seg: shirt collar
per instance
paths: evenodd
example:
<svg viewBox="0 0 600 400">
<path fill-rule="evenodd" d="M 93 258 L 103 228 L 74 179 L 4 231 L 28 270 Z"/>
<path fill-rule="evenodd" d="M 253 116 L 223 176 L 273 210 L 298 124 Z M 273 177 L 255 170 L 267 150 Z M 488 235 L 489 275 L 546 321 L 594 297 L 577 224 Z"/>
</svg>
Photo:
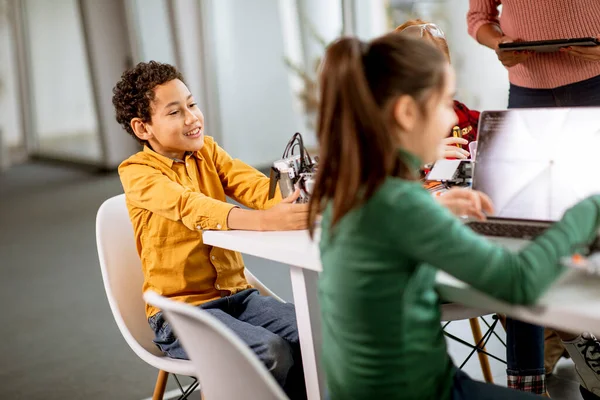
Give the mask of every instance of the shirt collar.
<svg viewBox="0 0 600 400">
<path fill-rule="evenodd" d="M 144 152 L 151 155 L 163 163 L 170 167 L 171 167 L 176 163 L 185 163 L 185 159 L 191 156 L 193 156 L 202 161 L 202 158 L 199 152 L 186 152 L 183 160 L 168 157 L 160 154 L 156 152 L 147 145 L 145 145 L 143 149 L 143 153 Z"/>
</svg>

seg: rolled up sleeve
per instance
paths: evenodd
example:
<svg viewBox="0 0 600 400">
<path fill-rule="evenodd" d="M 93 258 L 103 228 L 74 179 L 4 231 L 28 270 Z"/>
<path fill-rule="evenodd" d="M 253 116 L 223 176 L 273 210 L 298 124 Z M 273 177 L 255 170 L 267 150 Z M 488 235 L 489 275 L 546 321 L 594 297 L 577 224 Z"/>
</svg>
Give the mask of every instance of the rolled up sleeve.
<svg viewBox="0 0 600 400">
<path fill-rule="evenodd" d="M 228 230 L 227 220 L 229 213 L 236 206 L 191 190 L 170 179 L 158 170 L 149 165 L 129 163 L 124 163 L 119 168 L 119 173 L 127 199 L 132 205 L 144 209 L 173 221 L 181 221 L 189 230 Z"/>
<path fill-rule="evenodd" d="M 477 40 L 477 33 L 482 26 L 488 24 L 493 24 L 500 25 L 498 6 L 502 3 L 498 0 L 470 0 L 467 16 L 468 34 Z"/>
<path fill-rule="evenodd" d="M 212 153 L 214 156 L 214 162 L 217 168 L 221 182 L 227 195 L 247 207 L 257 210 L 263 210 L 268 209 L 282 201 L 279 187 L 276 188 L 273 199 L 269 199 L 270 179 L 261 172 L 238 159 L 233 158 L 214 141 L 206 144 L 212 146 Z"/>
</svg>

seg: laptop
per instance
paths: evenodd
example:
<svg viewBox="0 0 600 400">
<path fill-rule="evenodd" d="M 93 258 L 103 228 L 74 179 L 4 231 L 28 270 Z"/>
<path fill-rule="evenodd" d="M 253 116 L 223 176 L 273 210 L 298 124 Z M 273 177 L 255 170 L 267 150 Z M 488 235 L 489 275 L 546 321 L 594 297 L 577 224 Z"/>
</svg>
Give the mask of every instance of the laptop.
<svg viewBox="0 0 600 400">
<path fill-rule="evenodd" d="M 480 116 L 477 155 L 474 168 L 472 187 L 488 195 L 494 203 L 496 213 L 484 222 L 468 222 L 467 225 L 477 232 L 486 236 L 529 240 L 537 236 L 562 217 L 565 211 L 582 199 L 592 194 L 600 193 L 600 108 L 517 109 L 498 111 L 483 111 Z"/>
</svg>

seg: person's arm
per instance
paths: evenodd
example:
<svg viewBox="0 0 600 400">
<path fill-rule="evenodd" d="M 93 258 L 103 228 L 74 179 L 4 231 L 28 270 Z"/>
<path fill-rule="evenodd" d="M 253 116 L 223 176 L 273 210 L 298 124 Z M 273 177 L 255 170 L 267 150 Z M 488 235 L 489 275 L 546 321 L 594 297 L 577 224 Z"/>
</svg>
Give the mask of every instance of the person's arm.
<svg viewBox="0 0 600 400">
<path fill-rule="evenodd" d="M 468 33 L 481 44 L 495 51 L 500 61 L 506 68 L 510 68 L 525 61 L 534 53 L 530 51 L 500 51 L 499 44 L 513 42 L 519 38 L 510 38 L 504 34 L 500 26 L 498 6 L 502 3 L 498 0 L 470 0 L 469 10 L 467 15 Z"/>
<path fill-rule="evenodd" d="M 595 237 L 599 222 L 600 196 L 595 196 L 582 201 L 565 213 L 564 217 L 517 254 L 498 245 L 475 233 L 447 210 L 437 204 L 425 190 L 413 188 L 409 190 L 403 188 L 390 196 L 389 208 L 393 213 L 382 222 L 387 222 L 386 231 L 394 240 L 392 244 L 403 256 L 427 263 L 454 276 L 486 294 L 514 304 L 533 304 L 544 291 L 565 270 L 560 264 L 560 259 L 573 253 L 579 248 L 589 244 Z M 411 226 L 410 233 L 406 228 Z"/>
<path fill-rule="evenodd" d="M 156 214 L 173 221 L 181 221 L 189 230 L 220 229 L 227 230 L 227 217 L 234 205 L 220 201 L 191 190 L 170 179 L 152 166 L 142 163 L 126 162 L 119 167 L 119 173 L 126 197 L 133 206 L 148 210 Z"/>
<path fill-rule="evenodd" d="M 496 41 L 503 36 L 500 26 L 498 6 L 502 3 L 498 0 L 470 0 L 467 16 L 468 33 L 480 43 L 495 50 Z"/>
<path fill-rule="evenodd" d="M 230 229 L 243 230 L 257 230 L 261 231 L 284 230 L 295 230 L 306 229 L 308 226 L 308 204 L 293 204 L 300 194 L 298 189 L 292 195 L 282 200 L 277 204 L 269 209 L 264 211 L 246 210 L 239 208 L 232 209 L 228 217 L 228 225 Z"/>
<path fill-rule="evenodd" d="M 475 38 L 477 42 L 493 50 L 497 50 L 500 43 L 513 41 L 507 39 L 510 39 L 504 35 L 499 25 L 495 23 L 487 23 L 483 25 L 476 31 Z"/>
<path fill-rule="evenodd" d="M 213 140 L 205 140 L 205 145 L 211 146 L 211 151 L 215 165 L 226 195 L 247 207 L 257 210 L 261 210 L 268 209 L 279 203 L 282 200 L 279 188 L 276 190 L 273 199 L 268 199 L 270 183 L 270 179 L 259 171 L 238 159 L 233 158 Z"/>
<path fill-rule="evenodd" d="M 289 204 L 294 201 L 287 198 L 287 203 L 283 203 L 265 211 L 258 211 L 242 210 L 230 204 L 191 190 L 170 179 L 152 166 L 141 163 L 130 163 L 126 162 L 119 167 L 119 173 L 127 199 L 133 205 L 151 212 L 173 221 L 181 221 L 189 230 L 220 230 L 235 229 L 258 230 L 286 230 L 305 229 L 307 225 L 307 211 L 305 205 Z"/>
</svg>

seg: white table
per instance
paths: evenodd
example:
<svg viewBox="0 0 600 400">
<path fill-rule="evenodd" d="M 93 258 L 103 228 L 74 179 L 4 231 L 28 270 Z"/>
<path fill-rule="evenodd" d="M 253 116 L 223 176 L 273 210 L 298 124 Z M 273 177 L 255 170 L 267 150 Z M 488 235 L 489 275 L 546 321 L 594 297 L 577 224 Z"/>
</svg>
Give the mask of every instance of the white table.
<svg viewBox="0 0 600 400">
<path fill-rule="evenodd" d="M 445 300 L 498 313 L 502 313 L 519 320 L 535 324 L 572 332 L 579 333 L 586 331 L 600 333 L 600 279 L 573 271 L 569 271 L 550 287 L 534 306 L 515 306 L 488 296 L 476 290 L 446 273 L 440 271 L 437 275 L 437 289 L 441 297 Z M 516 251 L 528 243 L 527 241 L 511 239 L 489 238 L 511 250 Z"/>
<path fill-rule="evenodd" d="M 324 377 L 320 367 L 321 333 L 320 312 L 317 301 L 317 279 L 321 266 L 317 244 L 311 241 L 307 231 L 280 232 L 216 231 L 205 231 L 203 235 L 205 244 L 232 250 L 283 263 L 289 265 L 298 325 L 308 396 L 310 400 L 322 398 L 324 384 Z M 439 272 L 437 278 L 438 291 L 445 300 L 493 312 L 503 313 L 516 319 L 536 324 L 579 333 L 585 331 L 600 333 L 600 279 L 573 272 L 569 272 L 551 287 L 535 306 L 515 306 L 492 298 L 443 272 Z M 520 242 L 499 240 L 509 248 L 520 248 Z"/>
<path fill-rule="evenodd" d="M 321 351 L 321 323 L 317 295 L 317 284 L 318 274 L 321 270 L 318 246 L 315 242 L 311 241 L 307 231 L 271 232 L 227 231 L 204 231 L 203 236 L 204 244 L 236 251 L 289 265 L 299 334 L 308 400 L 320 400 L 324 392 L 324 373 L 319 367 L 321 363 L 320 357 Z"/>
</svg>

